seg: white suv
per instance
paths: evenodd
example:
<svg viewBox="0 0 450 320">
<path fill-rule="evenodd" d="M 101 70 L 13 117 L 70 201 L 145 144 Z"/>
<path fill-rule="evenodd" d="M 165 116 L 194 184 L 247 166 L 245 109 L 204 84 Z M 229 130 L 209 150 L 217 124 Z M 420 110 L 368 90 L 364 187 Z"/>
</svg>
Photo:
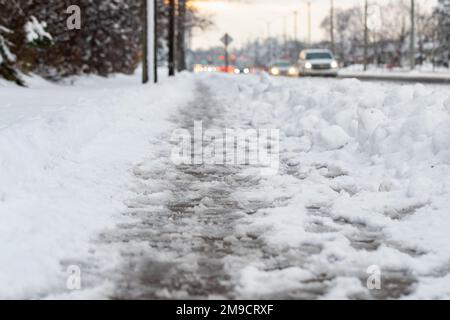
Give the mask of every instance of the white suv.
<svg viewBox="0 0 450 320">
<path fill-rule="evenodd" d="M 310 50 L 305 50 L 300 53 L 299 66 L 299 72 L 301 76 L 305 75 L 337 76 L 339 67 L 338 63 L 335 59 L 331 51 L 327 50 L 319 49 L 308 49 Z"/>
</svg>

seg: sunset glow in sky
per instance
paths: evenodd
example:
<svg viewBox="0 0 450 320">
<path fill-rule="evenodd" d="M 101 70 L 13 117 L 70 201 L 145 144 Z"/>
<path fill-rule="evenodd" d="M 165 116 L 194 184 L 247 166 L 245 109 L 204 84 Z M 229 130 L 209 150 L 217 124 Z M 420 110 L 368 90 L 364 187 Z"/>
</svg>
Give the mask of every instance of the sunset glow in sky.
<svg viewBox="0 0 450 320">
<path fill-rule="evenodd" d="M 195 4 L 201 12 L 211 16 L 216 26 L 205 32 L 196 30 L 192 44 L 193 48 L 206 48 L 220 45 L 220 38 L 227 31 L 235 40 L 233 46 L 239 46 L 251 39 L 260 38 L 266 38 L 268 34 L 267 22 L 270 22 L 270 26 L 271 36 L 277 36 L 281 38 L 284 33 L 285 18 L 288 37 L 294 38 L 294 11 L 298 11 L 298 36 L 300 40 L 306 40 L 308 35 L 307 28 L 307 0 L 301 0 L 196 0 Z M 320 27 L 322 20 L 329 14 L 330 0 L 312 0 L 312 41 L 325 39 L 326 35 Z M 349 7 L 358 4 L 363 5 L 363 0 L 334 0 L 336 7 L 341 8 Z M 431 7 L 437 0 L 416 0 L 420 5 Z M 391 0 L 376 0 L 379 2 L 388 2 Z M 404 0 L 406 4 L 411 0 Z"/>
</svg>

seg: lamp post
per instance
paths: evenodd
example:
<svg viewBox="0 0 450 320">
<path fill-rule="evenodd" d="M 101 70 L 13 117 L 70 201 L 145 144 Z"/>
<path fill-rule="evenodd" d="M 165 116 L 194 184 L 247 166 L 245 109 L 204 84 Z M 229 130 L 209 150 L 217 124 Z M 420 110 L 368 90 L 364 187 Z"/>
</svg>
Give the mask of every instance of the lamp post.
<svg viewBox="0 0 450 320">
<path fill-rule="evenodd" d="M 142 44 L 142 83 L 145 84 L 150 81 L 150 72 L 154 73 L 153 74 L 153 81 L 155 84 L 158 80 L 157 67 L 157 45 L 158 41 L 157 36 L 158 33 L 157 28 L 158 10 L 157 4 L 157 0 L 143 0 L 143 21 Z M 149 67 L 153 64 L 153 68 Z"/>
<path fill-rule="evenodd" d="M 311 7 L 311 1 L 309 1 L 307 2 L 308 12 L 308 43 L 310 47 L 312 43 L 312 26 Z"/>
<path fill-rule="evenodd" d="M 335 46 L 334 27 L 334 0 L 330 0 L 330 38 L 331 50 L 334 54 L 335 50 Z"/>
<path fill-rule="evenodd" d="M 298 40 L 298 11 L 295 11 L 293 12 L 294 16 L 294 40 L 297 44 Z"/>
</svg>

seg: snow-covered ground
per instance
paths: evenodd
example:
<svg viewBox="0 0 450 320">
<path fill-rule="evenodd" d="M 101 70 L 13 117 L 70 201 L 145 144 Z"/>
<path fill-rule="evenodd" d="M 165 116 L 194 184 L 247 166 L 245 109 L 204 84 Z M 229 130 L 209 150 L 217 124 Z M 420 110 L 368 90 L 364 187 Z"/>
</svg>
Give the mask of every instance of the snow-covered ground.
<svg viewBox="0 0 450 320">
<path fill-rule="evenodd" d="M 247 219 L 248 225 L 243 225 L 240 229 L 275 246 L 282 252 L 307 245 L 320 248 L 304 261 L 305 267 L 297 268 L 294 264 L 283 270 L 267 270 L 257 262 L 243 271 L 242 291 L 248 297 L 260 296 L 267 292 L 282 290 L 280 282 L 285 281 L 287 288 L 302 288 L 301 281 L 305 283 L 322 275 L 329 281 L 325 298 L 367 297 L 368 291 L 365 287 L 366 272 L 369 266 L 378 266 L 385 282 L 381 297 L 438 298 L 450 298 L 450 218 L 450 94 L 446 87 L 427 87 L 423 85 L 401 85 L 364 83 L 357 80 L 326 80 L 322 79 L 290 80 L 270 80 L 263 77 L 235 84 L 235 92 L 247 107 L 243 108 L 246 114 L 252 114 L 252 126 L 276 126 L 282 131 L 282 156 L 284 169 L 279 176 L 263 178 L 260 188 L 245 193 L 252 201 L 270 199 L 279 204 L 273 208 L 263 209 Z"/>
<path fill-rule="evenodd" d="M 129 197 L 128 185 L 133 165 L 152 152 L 148 142 L 167 128 L 167 115 L 192 97 L 193 85 L 187 73 L 172 81 L 167 80 L 155 87 L 140 85 L 139 77 L 118 76 L 112 79 L 105 79 L 94 77 L 76 80 L 74 85 L 54 85 L 38 79 L 27 79 L 31 88 L 20 88 L 5 82 L 0 82 L 0 298 L 21 298 L 40 297 L 65 289 L 68 259 L 87 257 L 96 233 L 112 227 L 121 219 L 120 215 L 126 206 L 122 202 Z"/>
<path fill-rule="evenodd" d="M 0 297 L 146 298 L 450 298 L 450 94 L 447 87 L 369 83 L 356 80 L 271 78 L 266 75 L 238 76 L 215 74 L 183 75 L 154 87 L 142 87 L 131 77 L 79 79 L 73 87 L 37 83 L 30 88 L 0 87 Z M 173 129 L 192 129 L 195 120 L 203 120 L 205 127 L 220 130 L 227 128 L 280 129 L 280 168 L 276 175 L 261 175 L 259 168 L 250 166 L 175 165 L 170 157 Z M 65 287 L 67 265 L 82 266 L 85 291 L 70 293 Z M 366 285 L 368 270 L 381 272 L 381 290 L 369 290 Z"/>
</svg>

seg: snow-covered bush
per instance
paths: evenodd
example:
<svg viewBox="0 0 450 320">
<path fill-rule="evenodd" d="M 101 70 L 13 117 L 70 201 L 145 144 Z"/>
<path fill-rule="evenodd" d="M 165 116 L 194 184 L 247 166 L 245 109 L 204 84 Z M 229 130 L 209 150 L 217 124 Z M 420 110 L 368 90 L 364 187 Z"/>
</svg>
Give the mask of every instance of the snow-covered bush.
<svg viewBox="0 0 450 320">
<path fill-rule="evenodd" d="M 46 47 L 50 46 L 53 42 L 53 38 L 47 31 L 47 23 L 44 21 L 39 21 L 35 16 L 31 16 L 29 21 L 25 24 L 24 29 L 26 36 L 26 41 L 28 45 L 38 47 Z"/>
<path fill-rule="evenodd" d="M 0 77 L 10 81 L 13 81 L 20 85 L 24 85 L 22 81 L 19 77 L 15 69 L 16 56 L 12 53 L 10 48 L 11 44 L 9 40 L 7 39 L 6 34 L 12 34 L 12 31 L 1 25 L 0 26 Z"/>
<path fill-rule="evenodd" d="M 12 31 L 0 25 L 0 64 L 1 64 L 9 62 L 13 62 L 15 61 L 15 57 L 11 52 L 9 48 L 10 44 L 10 42 L 1 34 L 4 33 L 12 33 Z"/>
<path fill-rule="evenodd" d="M 25 0 L 0 0 L 0 19 L 2 25 L 15 32 L 10 40 L 13 45 L 13 53 L 17 54 L 16 64 L 19 70 L 25 73 L 32 72 L 53 80 L 57 80 L 67 76 L 86 73 L 106 76 L 112 73 L 132 73 L 140 62 L 141 54 L 141 35 L 142 25 L 141 8 L 143 1 L 139 0 L 120 1 L 116 0 L 79 0 L 75 2 L 82 9 L 82 28 L 78 30 L 68 30 L 66 21 L 69 16 L 65 14 L 69 6 L 75 3 L 70 0 L 29 1 Z"/>
</svg>

